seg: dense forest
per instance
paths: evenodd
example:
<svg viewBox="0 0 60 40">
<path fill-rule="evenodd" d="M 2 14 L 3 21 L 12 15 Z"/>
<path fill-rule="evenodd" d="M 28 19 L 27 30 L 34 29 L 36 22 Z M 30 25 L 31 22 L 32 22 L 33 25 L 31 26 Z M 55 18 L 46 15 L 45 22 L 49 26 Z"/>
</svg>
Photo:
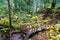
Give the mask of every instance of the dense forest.
<svg viewBox="0 0 60 40">
<path fill-rule="evenodd" d="M 60 40 L 60 0 L 0 0 L 0 40 Z"/>
</svg>

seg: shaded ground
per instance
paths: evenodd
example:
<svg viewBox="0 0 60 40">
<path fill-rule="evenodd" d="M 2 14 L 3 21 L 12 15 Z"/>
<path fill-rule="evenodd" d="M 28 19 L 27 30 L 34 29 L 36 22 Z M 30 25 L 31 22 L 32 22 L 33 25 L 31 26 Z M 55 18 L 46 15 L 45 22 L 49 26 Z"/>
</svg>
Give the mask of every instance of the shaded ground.
<svg viewBox="0 0 60 40">
<path fill-rule="evenodd" d="M 38 34 L 33 37 L 32 36 L 32 40 L 49 40 L 51 39 L 47 37 L 45 33 L 46 32 L 39 32 Z"/>
</svg>

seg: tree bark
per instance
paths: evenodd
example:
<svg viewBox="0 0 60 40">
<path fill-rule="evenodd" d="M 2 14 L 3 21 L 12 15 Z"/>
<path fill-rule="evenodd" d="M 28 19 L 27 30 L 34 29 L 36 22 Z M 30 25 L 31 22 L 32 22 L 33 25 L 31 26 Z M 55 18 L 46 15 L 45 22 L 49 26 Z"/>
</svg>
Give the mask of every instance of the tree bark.
<svg viewBox="0 0 60 40">
<path fill-rule="evenodd" d="M 10 4 L 10 0 L 8 0 L 8 7 L 9 19 L 9 25 L 11 29 L 11 9 Z"/>
</svg>

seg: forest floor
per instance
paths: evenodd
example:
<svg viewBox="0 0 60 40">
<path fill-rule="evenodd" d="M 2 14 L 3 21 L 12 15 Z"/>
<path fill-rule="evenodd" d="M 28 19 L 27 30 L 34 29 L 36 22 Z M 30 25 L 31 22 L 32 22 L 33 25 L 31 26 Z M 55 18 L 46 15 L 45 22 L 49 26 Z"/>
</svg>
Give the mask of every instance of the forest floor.
<svg viewBox="0 0 60 40">
<path fill-rule="evenodd" d="M 57 29 L 59 29 L 59 26 L 58 26 L 58 28 L 56 26 L 58 24 L 59 25 L 59 23 L 56 23 L 56 19 L 53 18 L 51 19 L 48 17 L 46 19 L 43 20 L 43 15 L 40 14 L 38 15 L 39 14 L 31 15 L 31 14 L 26 14 L 26 15 L 24 15 L 24 17 L 22 15 L 19 15 L 19 14 L 14 14 L 12 13 L 12 18 L 11 19 L 12 19 L 12 28 L 11 29 L 9 28 L 9 19 L 7 15 L 5 15 L 3 16 L 3 15 L 0 15 L 0 17 L 1 19 L 0 19 L 0 33 L 1 35 L 0 35 L 0 38 L 1 38 L 1 36 L 4 37 L 2 39 L 5 39 L 8 40 L 10 38 L 10 30 L 11 30 L 11 32 L 19 32 L 21 29 L 20 29 L 22 27 L 23 29 L 22 30 L 24 30 L 25 28 L 28 28 L 29 29 L 29 28 L 32 28 L 36 26 L 40 26 L 42 24 L 44 25 L 43 23 L 47 23 L 50 26 L 46 28 L 48 30 L 40 32 L 39 33 L 31 37 L 29 40 L 56 40 L 58 38 L 56 36 L 59 35 L 59 33 Z M 25 19 L 25 16 L 27 19 Z M 41 27 L 44 28 L 44 26 Z M 57 29 L 55 29 L 56 27 Z M 29 24 L 27 25 L 27 24 Z M 17 30 L 19 30 L 17 31 Z M 54 26 L 54 27 L 53 27 Z M 52 27 L 53 27 L 53 28 Z M 15 34 L 15 33 L 14 34 Z M 20 33 L 19 33 L 20 34 Z M 17 38 L 17 37 L 16 38 Z M 13 40 L 14 40 L 14 39 Z"/>
</svg>

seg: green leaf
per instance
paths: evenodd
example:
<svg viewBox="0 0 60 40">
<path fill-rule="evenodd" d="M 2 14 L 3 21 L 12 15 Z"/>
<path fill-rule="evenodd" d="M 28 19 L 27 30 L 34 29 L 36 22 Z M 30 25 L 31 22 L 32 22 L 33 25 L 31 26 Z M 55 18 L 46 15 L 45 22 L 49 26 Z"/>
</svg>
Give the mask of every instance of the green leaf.
<svg viewBox="0 0 60 40">
<path fill-rule="evenodd" d="M 57 40 L 60 40 L 60 35 L 58 35 L 56 36 Z"/>
<path fill-rule="evenodd" d="M 6 32 L 10 29 L 8 28 L 2 28 L 1 30 L 5 32 Z"/>
</svg>

